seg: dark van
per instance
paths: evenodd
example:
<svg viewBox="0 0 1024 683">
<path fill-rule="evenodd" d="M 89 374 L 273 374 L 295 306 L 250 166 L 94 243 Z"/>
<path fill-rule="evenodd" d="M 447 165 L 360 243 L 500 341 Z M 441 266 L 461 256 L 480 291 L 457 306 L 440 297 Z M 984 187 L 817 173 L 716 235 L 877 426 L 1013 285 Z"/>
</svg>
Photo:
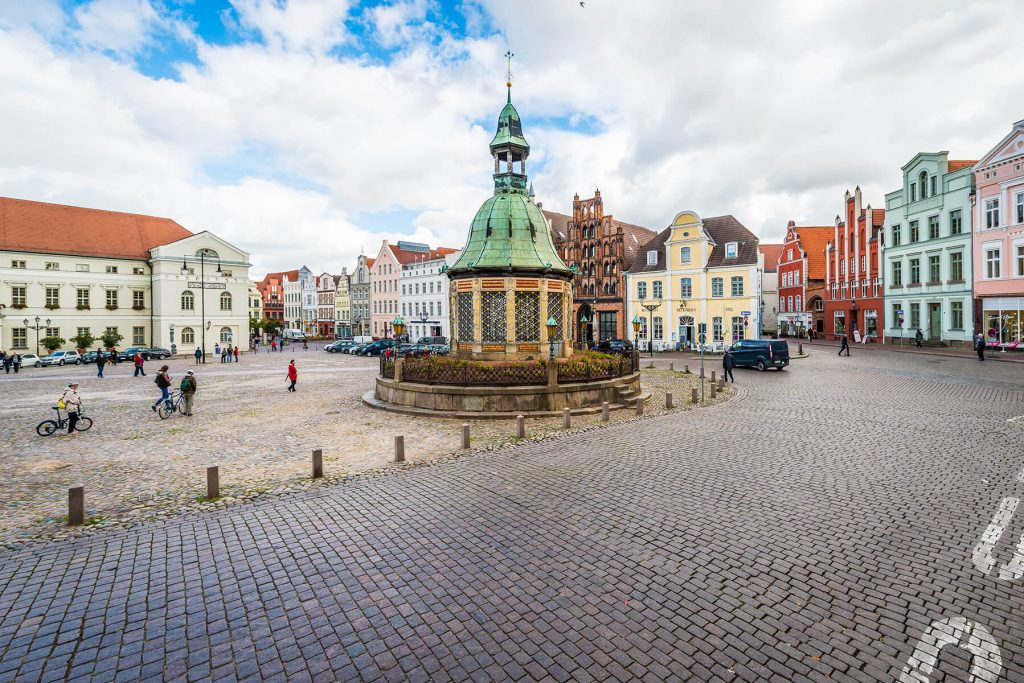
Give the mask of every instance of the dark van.
<svg viewBox="0 0 1024 683">
<path fill-rule="evenodd" d="M 736 367 L 756 367 L 759 371 L 764 371 L 769 367 L 773 367 L 780 371 L 790 363 L 788 344 L 785 340 L 739 340 L 731 347 Z"/>
</svg>

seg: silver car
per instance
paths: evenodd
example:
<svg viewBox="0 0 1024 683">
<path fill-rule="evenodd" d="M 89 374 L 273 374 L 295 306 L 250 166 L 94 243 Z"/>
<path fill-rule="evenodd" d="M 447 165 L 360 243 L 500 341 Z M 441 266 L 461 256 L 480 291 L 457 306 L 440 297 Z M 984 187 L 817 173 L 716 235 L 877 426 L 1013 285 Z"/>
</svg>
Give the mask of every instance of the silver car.
<svg viewBox="0 0 1024 683">
<path fill-rule="evenodd" d="M 78 365 L 82 363 L 81 355 L 74 349 L 69 351 L 56 351 L 45 357 L 39 360 L 42 366 L 51 366 L 56 365 L 63 366 L 67 364 L 74 364 Z"/>
</svg>

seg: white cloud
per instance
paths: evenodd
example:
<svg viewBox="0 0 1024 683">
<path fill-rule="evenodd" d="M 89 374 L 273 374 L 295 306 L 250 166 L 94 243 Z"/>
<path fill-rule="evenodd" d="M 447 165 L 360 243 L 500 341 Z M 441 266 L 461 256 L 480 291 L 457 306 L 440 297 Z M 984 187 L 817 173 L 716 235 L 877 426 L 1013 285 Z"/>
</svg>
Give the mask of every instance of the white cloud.
<svg viewBox="0 0 1024 683">
<path fill-rule="evenodd" d="M 231 0 L 242 28 L 258 32 L 267 44 L 277 50 L 292 50 L 322 53 L 348 39 L 348 32 L 344 23 L 352 4 L 346 0 L 296 0 L 288 3 L 277 0 Z"/>
<path fill-rule="evenodd" d="M 147 0 L 93 0 L 74 10 L 74 18 L 79 27 L 75 37 L 84 46 L 120 54 L 132 54 L 138 51 L 156 31 L 166 23 Z"/>
</svg>

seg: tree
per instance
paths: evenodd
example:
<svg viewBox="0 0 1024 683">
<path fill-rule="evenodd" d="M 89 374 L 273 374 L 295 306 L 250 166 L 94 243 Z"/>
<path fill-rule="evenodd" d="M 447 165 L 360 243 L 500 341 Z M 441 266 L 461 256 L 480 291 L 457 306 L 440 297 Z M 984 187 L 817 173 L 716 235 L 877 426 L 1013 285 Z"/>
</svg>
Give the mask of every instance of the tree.
<svg viewBox="0 0 1024 683">
<path fill-rule="evenodd" d="M 250 317 L 249 323 L 249 327 L 251 331 L 256 332 L 261 331 L 264 327 L 265 322 L 254 317 Z"/>
<path fill-rule="evenodd" d="M 106 330 L 101 337 L 102 342 L 106 348 L 114 348 L 123 338 L 123 336 L 112 330 Z"/>
<path fill-rule="evenodd" d="M 281 322 L 279 321 L 268 319 L 264 319 L 261 324 L 262 329 L 265 333 L 270 334 L 274 334 L 279 332 L 281 328 Z"/>
<path fill-rule="evenodd" d="M 90 333 L 87 331 L 71 338 L 72 341 L 78 349 L 85 349 L 90 347 L 97 339 Z"/>
<path fill-rule="evenodd" d="M 40 339 L 40 344 L 51 353 L 62 346 L 67 341 L 63 338 L 55 336 L 48 336 Z"/>
</svg>

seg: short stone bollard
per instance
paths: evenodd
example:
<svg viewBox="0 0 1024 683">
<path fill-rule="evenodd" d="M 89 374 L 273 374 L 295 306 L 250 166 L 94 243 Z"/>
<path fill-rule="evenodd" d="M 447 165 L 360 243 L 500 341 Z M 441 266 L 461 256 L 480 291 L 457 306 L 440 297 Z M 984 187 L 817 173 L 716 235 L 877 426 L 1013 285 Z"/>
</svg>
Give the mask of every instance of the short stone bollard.
<svg viewBox="0 0 1024 683">
<path fill-rule="evenodd" d="M 636 399 L 636 415 L 643 415 L 644 408 L 643 407 L 643 400 L 638 396 Z"/>
<path fill-rule="evenodd" d="M 405 461 L 404 436 L 399 435 L 394 437 L 395 462 L 401 463 Z"/>
<path fill-rule="evenodd" d="M 666 392 L 666 409 L 673 409 L 673 396 L 672 392 Z"/>
<path fill-rule="evenodd" d="M 84 486 L 78 486 L 69 488 L 69 502 L 68 525 L 73 526 L 83 525 L 85 521 L 84 490 Z"/>
<path fill-rule="evenodd" d="M 697 388 L 692 388 L 691 391 L 691 402 L 694 403 L 698 403 L 699 401 L 699 393 Z"/>
<path fill-rule="evenodd" d="M 465 423 L 461 425 L 461 448 L 466 449 L 470 448 L 470 425 Z"/>
<path fill-rule="evenodd" d="M 799 342 L 798 345 L 798 355 L 802 355 L 801 356 L 804 354 L 802 346 L 802 342 Z"/>
<path fill-rule="evenodd" d="M 646 368 L 650 369 L 654 369 L 655 367 L 653 359 L 652 361 L 651 359 L 646 367 Z"/>
<path fill-rule="evenodd" d="M 669 371 L 674 371 L 674 362 L 670 362 L 669 365 Z"/>
<path fill-rule="evenodd" d="M 525 417 L 522 415 L 518 415 L 516 418 L 516 434 L 517 438 L 525 438 L 526 434 L 525 425 Z"/>
<path fill-rule="evenodd" d="M 718 388 L 719 390 L 724 389 L 725 383 L 725 378 L 721 376 L 718 380 Z"/>
<path fill-rule="evenodd" d="M 716 385 L 713 381 L 710 385 L 710 398 L 713 399 L 716 397 Z"/>
<path fill-rule="evenodd" d="M 571 425 L 571 413 L 570 408 L 566 407 L 562 410 L 562 425 L 563 429 L 570 429 Z"/>
<path fill-rule="evenodd" d="M 605 401 L 606 402 L 602 402 L 601 411 L 601 421 L 605 422 L 609 421 L 609 413 L 610 411 L 609 406 L 609 402 Z"/>
<path fill-rule="evenodd" d="M 684 373 L 686 374 L 690 374 L 689 364 L 684 364 Z"/>
<path fill-rule="evenodd" d="M 211 466 L 207 468 L 207 499 L 214 499 L 219 497 L 219 466 Z"/>
<path fill-rule="evenodd" d="M 713 370 L 711 372 L 711 381 L 713 385 L 716 381 L 716 372 L 717 371 Z"/>
<path fill-rule="evenodd" d="M 323 470 L 322 449 L 316 449 L 312 451 L 312 478 L 323 478 Z"/>
</svg>

